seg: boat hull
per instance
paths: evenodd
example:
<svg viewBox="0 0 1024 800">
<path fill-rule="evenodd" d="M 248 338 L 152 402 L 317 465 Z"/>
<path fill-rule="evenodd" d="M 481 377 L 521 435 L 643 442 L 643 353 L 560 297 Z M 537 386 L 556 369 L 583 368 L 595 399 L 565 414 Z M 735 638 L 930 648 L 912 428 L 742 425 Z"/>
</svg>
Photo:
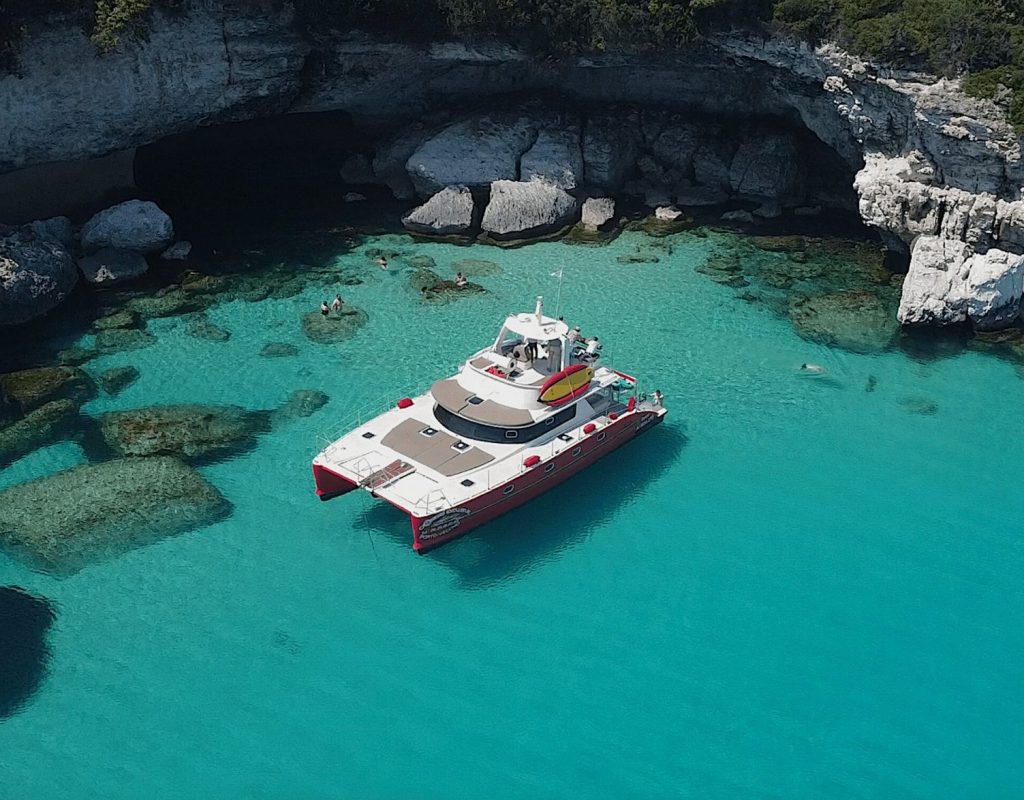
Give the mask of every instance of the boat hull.
<svg viewBox="0 0 1024 800">
<path fill-rule="evenodd" d="M 622 416 L 611 424 L 586 436 L 571 448 L 546 461 L 542 461 L 505 483 L 456 507 L 422 517 L 411 515 L 413 534 L 413 547 L 418 553 L 423 554 L 455 539 L 544 493 L 662 421 L 664 413 L 652 410 L 638 410 Z"/>
<path fill-rule="evenodd" d="M 321 501 L 329 500 L 347 493 L 357 488 L 357 484 L 346 478 L 319 464 L 313 464 L 313 472 L 317 495 Z"/>
</svg>

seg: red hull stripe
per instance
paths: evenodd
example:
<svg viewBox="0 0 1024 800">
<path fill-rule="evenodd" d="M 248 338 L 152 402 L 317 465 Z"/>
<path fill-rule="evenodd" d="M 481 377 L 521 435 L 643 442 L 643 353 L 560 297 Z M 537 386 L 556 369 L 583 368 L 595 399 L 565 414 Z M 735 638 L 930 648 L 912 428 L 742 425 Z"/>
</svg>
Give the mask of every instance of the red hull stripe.
<svg viewBox="0 0 1024 800">
<path fill-rule="evenodd" d="M 317 495 L 320 499 L 325 501 L 349 492 L 356 488 L 356 484 L 346 478 L 319 464 L 313 464 L 313 472 Z"/>
<path fill-rule="evenodd" d="M 453 540 L 481 525 L 547 491 L 633 438 L 639 433 L 660 422 L 663 417 L 653 412 L 641 412 L 622 417 L 614 423 L 593 434 L 546 462 L 542 462 L 518 475 L 512 480 L 469 501 L 464 505 L 424 517 L 411 516 L 414 549 L 422 553 Z"/>
</svg>

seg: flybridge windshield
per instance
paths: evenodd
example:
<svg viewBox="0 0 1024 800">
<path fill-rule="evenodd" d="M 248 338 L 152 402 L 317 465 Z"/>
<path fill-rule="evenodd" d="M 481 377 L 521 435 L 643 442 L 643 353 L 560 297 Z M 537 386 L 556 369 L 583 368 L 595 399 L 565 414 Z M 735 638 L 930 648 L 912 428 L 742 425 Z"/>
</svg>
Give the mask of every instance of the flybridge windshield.
<svg viewBox="0 0 1024 800">
<path fill-rule="evenodd" d="M 497 443 L 519 443 L 531 441 L 571 420 L 576 414 L 576 404 L 561 411 L 542 422 L 519 428 L 505 428 L 492 426 L 469 420 L 452 413 L 439 405 L 435 405 L 434 412 L 437 421 L 444 427 L 460 437 L 477 441 Z"/>
</svg>

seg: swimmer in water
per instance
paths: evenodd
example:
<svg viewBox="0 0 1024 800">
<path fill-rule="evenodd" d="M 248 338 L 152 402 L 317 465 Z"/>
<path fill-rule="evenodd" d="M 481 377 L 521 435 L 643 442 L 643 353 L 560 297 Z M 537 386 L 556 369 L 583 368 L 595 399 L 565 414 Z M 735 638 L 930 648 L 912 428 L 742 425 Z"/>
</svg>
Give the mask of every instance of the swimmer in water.
<svg viewBox="0 0 1024 800">
<path fill-rule="evenodd" d="M 801 373 L 815 375 L 826 374 L 826 369 L 822 366 L 810 363 L 802 363 L 799 369 Z"/>
</svg>

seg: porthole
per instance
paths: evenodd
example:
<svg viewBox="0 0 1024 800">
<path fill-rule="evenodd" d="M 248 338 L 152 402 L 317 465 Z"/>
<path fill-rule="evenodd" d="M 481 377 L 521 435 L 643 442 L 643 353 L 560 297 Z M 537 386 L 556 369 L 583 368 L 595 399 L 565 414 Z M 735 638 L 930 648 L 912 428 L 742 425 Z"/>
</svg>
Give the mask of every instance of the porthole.
<svg viewBox="0 0 1024 800">
<path fill-rule="evenodd" d="M 461 485 L 465 487 L 470 487 L 474 485 L 474 481 L 471 481 L 473 480 L 467 478 L 461 481 Z"/>
<path fill-rule="evenodd" d="M 505 495 L 510 495 L 514 490 L 514 486 L 515 485 L 511 484 L 507 486 L 503 490 Z"/>
<path fill-rule="evenodd" d="M 552 472 L 555 468 L 555 464 L 553 462 L 546 465 L 544 470 L 545 474 Z"/>
<path fill-rule="evenodd" d="M 606 437 L 606 433 L 605 432 L 601 432 L 596 436 L 597 441 L 604 441 Z"/>
<path fill-rule="evenodd" d="M 512 440 L 518 438 L 518 431 L 512 430 L 506 430 L 504 435 L 506 439 Z"/>
<path fill-rule="evenodd" d="M 580 455 L 582 451 L 582 447 L 580 446 L 576 446 L 572 451 L 572 456 L 576 457 Z"/>
<path fill-rule="evenodd" d="M 362 434 L 362 438 L 367 439 L 371 439 L 375 437 L 375 433 L 367 431 Z"/>
</svg>

